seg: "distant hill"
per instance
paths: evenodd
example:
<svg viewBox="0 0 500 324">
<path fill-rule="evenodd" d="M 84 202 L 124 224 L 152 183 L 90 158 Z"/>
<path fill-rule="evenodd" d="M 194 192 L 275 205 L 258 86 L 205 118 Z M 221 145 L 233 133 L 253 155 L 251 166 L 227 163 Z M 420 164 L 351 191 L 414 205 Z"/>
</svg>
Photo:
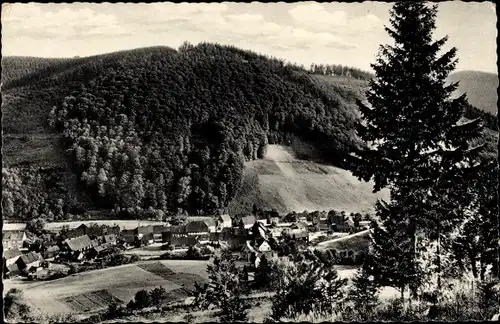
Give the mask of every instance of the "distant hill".
<svg viewBox="0 0 500 324">
<path fill-rule="evenodd" d="M 497 91 L 499 84 L 498 74 L 475 71 L 460 71 L 451 74 L 448 79 L 453 82 L 460 81 L 459 87 L 457 91 L 459 95 L 460 95 L 466 92 L 469 103 L 478 108 L 494 115 L 497 115 L 497 106 L 498 96 Z"/>
</svg>

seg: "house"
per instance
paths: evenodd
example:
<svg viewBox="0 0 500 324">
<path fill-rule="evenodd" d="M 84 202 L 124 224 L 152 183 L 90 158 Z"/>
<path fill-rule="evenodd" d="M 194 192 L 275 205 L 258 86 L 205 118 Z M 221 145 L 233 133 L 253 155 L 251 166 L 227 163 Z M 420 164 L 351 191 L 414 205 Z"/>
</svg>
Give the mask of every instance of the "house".
<svg viewBox="0 0 500 324">
<path fill-rule="evenodd" d="M 204 235 L 208 236 L 209 234 L 210 233 L 215 231 L 215 221 L 211 220 L 211 221 L 207 220 L 204 220 L 200 221 L 193 221 L 188 223 L 185 227 L 185 231 L 188 236 L 197 236 Z"/>
<path fill-rule="evenodd" d="M 113 233 L 111 234 L 107 234 L 103 235 L 102 240 L 105 243 L 109 243 L 113 245 L 115 245 L 117 241 L 117 235 Z"/>
<path fill-rule="evenodd" d="M 167 227 L 163 225 L 154 225 L 153 228 L 153 242 L 155 243 L 162 242 L 162 237 L 163 233 L 168 231 Z"/>
<path fill-rule="evenodd" d="M 295 230 L 306 231 L 308 229 L 308 225 L 304 222 L 298 221 L 300 222 L 297 222 L 293 223 L 290 227 L 291 230 Z"/>
<path fill-rule="evenodd" d="M 87 235 L 82 235 L 82 236 L 75 238 L 70 239 L 66 239 L 63 243 L 65 249 L 72 252 L 81 252 L 86 251 L 93 247 L 97 245 L 97 243 L 95 240 L 91 240 Z"/>
<path fill-rule="evenodd" d="M 245 229 L 249 229 L 254 225 L 256 221 L 256 217 L 252 215 L 250 216 L 245 216 L 240 219 L 239 223 L 239 227 Z"/>
<path fill-rule="evenodd" d="M 22 252 L 17 248 L 13 248 L 3 252 L 3 258 L 6 265 L 8 266 L 15 263 L 18 258 L 22 255 Z"/>
<path fill-rule="evenodd" d="M 67 239 L 76 238 L 87 234 L 88 228 L 85 224 L 82 224 L 77 227 L 73 229 L 67 230 L 65 234 L 66 234 Z"/>
<path fill-rule="evenodd" d="M 217 219 L 217 230 L 221 230 L 224 228 L 231 228 L 232 226 L 232 220 L 230 216 L 226 214 L 227 215 L 220 215 Z"/>
<path fill-rule="evenodd" d="M 113 234 L 117 237 L 119 236 L 120 232 L 120 226 L 116 225 L 112 226 L 108 226 L 106 230 L 105 234 L 109 235 Z"/>
<path fill-rule="evenodd" d="M 255 247 L 255 250 L 259 253 L 259 257 L 265 256 L 267 259 L 272 258 L 275 254 L 270 245 L 266 240 Z"/>
<path fill-rule="evenodd" d="M 146 226 L 139 226 L 136 230 L 136 235 L 138 239 L 143 243 L 141 244 L 152 244 L 154 240 L 154 228 L 151 224 Z"/>
<path fill-rule="evenodd" d="M 245 261 L 249 263 L 253 263 L 255 260 L 255 258 L 257 255 L 258 254 L 254 247 L 252 246 L 251 241 L 246 241 L 240 252 L 240 259 Z"/>
<path fill-rule="evenodd" d="M 46 259 L 53 258 L 57 255 L 59 254 L 60 250 L 59 246 L 55 245 L 51 246 L 50 246 L 45 250 L 44 254 L 44 258 Z"/>
<path fill-rule="evenodd" d="M 39 267 L 40 265 L 44 260 L 40 253 L 30 252 L 27 253 L 22 255 L 17 259 L 15 263 L 20 271 L 28 270 L 33 267 Z"/>
<path fill-rule="evenodd" d="M 105 234 L 107 230 L 107 226 L 106 225 L 102 225 L 100 226 L 96 224 L 91 224 L 87 229 L 85 233 L 83 233 L 87 235 L 91 238 L 101 237 L 101 236 Z"/>
<path fill-rule="evenodd" d="M 136 240 L 137 235 L 136 234 L 136 229 L 133 229 L 129 230 L 125 229 L 123 230 L 122 230 L 119 237 L 121 241 L 122 241 L 129 245 L 134 245 Z"/>
<path fill-rule="evenodd" d="M 24 243 L 27 239 L 27 235 L 26 235 L 25 231 L 22 231 L 13 230 L 9 231 L 2 231 L 2 240 L 3 248 L 6 249 L 18 248 L 19 249 L 23 248 Z"/>
<path fill-rule="evenodd" d="M 93 259 L 99 256 L 104 255 L 110 252 L 112 245 L 108 243 L 104 243 L 104 244 L 99 245 L 92 248 L 85 254 L 85 256 L 88 260 Z"/>
<path fill-rule="evenodd" d="M 307 242 L 305 243 L 309 242 L 309 233 L 307 229 L 305 230 L 293 230 L 289 231 L 289 234 L 292 239 L 299 240 Z"/>
<path fill-rule="evenodd" d="M 325 218 L 321 218 L 318 222 L 318 227 L 320 231 L 327 231 L 331 229 L 331 225 L 328 219 Z"/>
<path fill-rule="evenodd" d="M 269 219 L 268 217 L 267 224 L 269 226 L 277 226 L 280 222 L 280 218 L 278 217 L 270 217 Z"/>
</svg>

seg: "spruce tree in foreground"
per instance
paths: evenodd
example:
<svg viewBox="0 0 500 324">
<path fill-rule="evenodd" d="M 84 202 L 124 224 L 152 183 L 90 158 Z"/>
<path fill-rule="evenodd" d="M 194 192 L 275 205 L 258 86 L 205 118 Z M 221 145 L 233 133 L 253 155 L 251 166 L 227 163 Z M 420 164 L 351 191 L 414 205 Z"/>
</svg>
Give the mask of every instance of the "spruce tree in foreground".
<svg viewBox="0 0 500 324">
<path fill-rule="evenodd" d="M 417 241 L 406 245 L 407 238 L 416 238 L 418 233 L 431 236 L 438 241 L 458 223 L 460 216 L 458 210 L 467 204 L 467 182 L 475 171 L 477 154 L 481 147 L 469 147 L 470 140 L 479 137 L 482 126 L 479 119 L 468 121 L 461 120 L 468 101 L 464 95 L 451 100 L 451 95 L 458 87 L 457 83 L 447 84 L 446 79 L 456 66 L 456 48 L 451 49 L 438 57 L 448 37 L 434 41 L 431 36 L 435 27 L 437 7 L 418 2 L 398 2 L 391 9 L 390 27 L 384 28 L 394 40 L 394 45 L 381 46 L 376 63 L 371 65 L 377 75 L 370 82 L 370 88 L 366 95 L 369 105 L 358 102 L 363 120 L 358 129 L 359 136 L 368 144 L 367 148 L 357 151 L 352 168 L 355 175 L 366 181 L 374 180 L 374 193 L 385 187 L 391 191 L 390 208 L 378 211 L 388 215 L 380 227 L 405 224 L 397 230 L 405 232 L 396 234 L 387 229 L 391 243 L 385 238 L 375 236 L 374 244 L 394 244 L 394 251 L 398 246 L 406 246 L 405 255 L 417 249 Z M 414 265 L 412 261 L 395 262 L 392 269 L 385 270 L 394 274 L 408 271 L 416 273 L 418 269 L 410 270 Z M 439 266 L 439 247 L 436 253 L 436 262 Z M 404 284 L 412 285 L 410 281 Z"/>
</svg>

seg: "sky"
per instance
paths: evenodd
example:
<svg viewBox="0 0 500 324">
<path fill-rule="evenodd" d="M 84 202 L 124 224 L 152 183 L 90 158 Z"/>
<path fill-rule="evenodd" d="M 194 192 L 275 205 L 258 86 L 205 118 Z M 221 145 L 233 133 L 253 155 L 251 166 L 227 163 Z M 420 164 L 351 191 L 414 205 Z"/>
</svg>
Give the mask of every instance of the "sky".
<svg viewBox="0 0 500 324">
<path fill-rule="evenodd" d="M 101 3 L 41 4 L 2 4 L 2 56 L 69 57 L 86 56 L 142 47 L 162 45 L 177 48 L 185 41 L 195 44 L 206 41 L 235 46 L 307 66 L 312 63 L 341 64 L 369 70 L 381 44 L 391 44 L 392 40 L 384 30 L 384 25 L 389 25 L 389 11 L 392 4 L 383 2 L 339 3 L 296 2 L 292 3 L 173 3 L 164 2 L 147 4 L 121 3 L 117 4 Z M 494 4 L 487 2 L 474 3 L 470 2 L 450 1 L 439 4 L 434 38 L 450 36 L 443 50 L 457 47 L 459 61 L 456 70 L 474 70 L 497 73 L 496 40 L 496 16 Z"/>
</svg>

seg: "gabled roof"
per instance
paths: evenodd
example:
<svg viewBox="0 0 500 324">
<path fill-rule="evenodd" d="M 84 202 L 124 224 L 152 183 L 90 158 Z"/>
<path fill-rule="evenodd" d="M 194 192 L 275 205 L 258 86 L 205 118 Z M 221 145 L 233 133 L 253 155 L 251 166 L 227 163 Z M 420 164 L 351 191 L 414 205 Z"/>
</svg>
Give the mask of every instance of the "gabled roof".
<svg viewBox="0 0 500 324">
<path fill-rule="evenodd" d="M 141 226 L 137 228 L 137 232 L 140 234 L 149 234 L 154 232 L 154 229 L 153 225 L 148 225 L 146 226 Z"/>
<path fill-rule="evenodd" d="M 23 254 L 22 253 L 18 248 L 14 248 L 4 251 L 3 255 L 6 260 L 14 258 L 19 256 Z"/>
<path fill-rule="evenodd" d="M 257 248 L 258 251 L 262 252 L 263 249 L 267 247 L 267 248 L 271 249 L 271 248 L 268 242 L 265 241 L 261 243 Z"/>
<path fill-rule="evenodd" d="M 60 250 L 59 246 L 55 245 L 48 247 L 46 251 L 47 252 L 56 252 Z"/>
<path fill-rule="evenodd" d="M 11 264 L 7 266 L 8 272 L 14 274 L 20 272 L 18 265 L 16 263 L 12 263 L 14 264 Z"/>
<path fill-rule="evenodd" d="M 42 256 L 38 253 L 33 252 L 29 252 L 29 253 L 21 255 L 20 258 L 26 265 L 36 261 L 41 261 L 43 260 Z"/>
<path fill-rule="evenodd" d="M 208 228 L 215 226 L 215 221 L 212 220 L 211 222 L 207 220 L 202 220 L 204 221 L 192 221 L 185 225 L 185 227 L 186 231 L 193 232 L 201 232 L 205 230 L 205 227 L 209 227 Z"/>
<path fill-rule="evenodd" d="M 209 227 L 214 227 L 216 224 L 215 220 L 213 218 L 209 218 L 202 221 Z"/>
<path fill-rule="evenodd" d="M 232 221 L 230 216 L 228 215 L 221 215 L 220 214 L 219 219 L 221 219 L 223 223 L 231 223 Z"/>
<path fill-rule="evenodd" d="M 296 222 L 290 227 L 299 229 L 303 230 L 305 230 L 309 227 L 308 226 L 306 223 L 302 222 Z"/>
<path fill-rule="evenodd" d="M 93 244 L 94 244 L 87 235 L 83 235 L 72 239 L 67 239 L 64 241 L 72 251 L 77 251 L 85 248 L 89 248 L 93 246 Z"/>
<path fill-rule="evenodd" d="M 94 247 L 93 249 L 98 253 L 102 252 L 111 247 L 111 244 L 104 243 L 104 244 Z"/>
</svg>

